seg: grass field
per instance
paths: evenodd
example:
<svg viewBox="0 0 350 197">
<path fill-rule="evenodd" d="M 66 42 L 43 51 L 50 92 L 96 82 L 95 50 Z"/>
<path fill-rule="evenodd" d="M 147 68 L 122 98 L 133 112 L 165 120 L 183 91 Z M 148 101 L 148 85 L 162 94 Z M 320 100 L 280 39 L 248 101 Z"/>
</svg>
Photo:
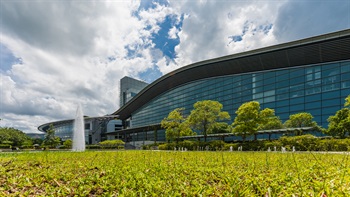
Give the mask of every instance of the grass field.
<svg viewBox="0 0 350 197">
<path fill-rule="evenodd" d="M 68 152 L 6 153 L 0 154 L 0 196 L 294 196 L 350 196 L 350 167 L 349 154 L 290 153 L 256 152 L 177 152 L 155 151 L 112 151 L 100 152 L 88 151 L 86 152 Z"/>
</svg>

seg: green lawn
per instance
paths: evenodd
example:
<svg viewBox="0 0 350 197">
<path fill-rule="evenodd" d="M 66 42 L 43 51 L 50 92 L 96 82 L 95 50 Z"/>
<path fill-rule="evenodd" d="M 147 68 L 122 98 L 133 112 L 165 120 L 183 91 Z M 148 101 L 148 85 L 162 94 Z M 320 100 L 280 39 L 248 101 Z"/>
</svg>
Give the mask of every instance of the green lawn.
<svg viewBox="0 0 350 197">
<path fill-rule="evenodd" d="M 350 196 L 350 167 L 349 154 L 292 153 L 254 152 L 176 152 L 154 151 L 112 151 L 100 152 L 89 151 L 85 152 L 65 152 L 7 153 L 0 154 L 0 196 L 135 196 L 294 196 L 313 196 L 320 197 L 323 193 L 328 196 Z"/>
</svg>

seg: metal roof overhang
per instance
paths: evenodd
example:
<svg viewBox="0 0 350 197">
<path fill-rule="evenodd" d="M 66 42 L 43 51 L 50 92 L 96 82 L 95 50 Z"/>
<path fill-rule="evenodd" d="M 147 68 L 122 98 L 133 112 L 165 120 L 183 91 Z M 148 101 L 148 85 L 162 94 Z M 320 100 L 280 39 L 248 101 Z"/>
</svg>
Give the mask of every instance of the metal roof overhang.
<svg viewBox="0 0 350 197">
<path fill-rule="evenodd" d="M 209 60 L 196 63 L 180 68 L 165 75 L 146 87 L 125 105 L 112 114 L 119 115 L 120 119 L 124 120 L 130 117 L 132 113 L 159 95 L 171 89 L 189 82 L 212 77 L 263 71 L 275 69 L 280 69 L 313 64 L 346 60 L 350 60 L 350 29 L 337 32 L 296 41 L 246 52 Z"/>
</svg>

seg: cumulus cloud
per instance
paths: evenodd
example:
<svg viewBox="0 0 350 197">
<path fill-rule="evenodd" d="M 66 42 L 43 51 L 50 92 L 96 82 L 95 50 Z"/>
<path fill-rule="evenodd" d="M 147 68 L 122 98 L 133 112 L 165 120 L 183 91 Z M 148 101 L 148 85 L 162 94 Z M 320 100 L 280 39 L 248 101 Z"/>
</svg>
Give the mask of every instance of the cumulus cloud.
<svg viewBox="0 0 350 197">
<path fill-rule="evenodd" d="M 1 126 L 12 126 L 28 132 L 36 131 L 36 127 L 47 122 L 73 118 L 78 103 L 82 103 L 84 114 L 92 116 L 102 115 L 114 112 L 119 106 L 119 80 L 126 75 L 137 78 L 141 76 L 152 82 L 152 76 L 158 76 L 195 62 L 254 49 L 309 36 L 350 28 L 350 2 L 345 0 L 327 1 L 291 1 L 287 0 L 277 1 L 212 1 L 208 0 L 196 1 L 136 1 L 41 1 L 1 1 L 0 43 L 1 47 L 2 63 L 0 71 L 1 83 L 0 98 L 0 110 Z M 163 39 L 160 43 L 155 39 Z"/>
<path fill-rule="evenodd" d="M 111 2 L 91 1 L 87 2 L 75 1 L 37 1 L 33 2 L 13 1 L 1 2 L 1 43 L 12 52 L 13 56 L 22 60 L 1 72 L 1 125 L 22 128 L 27 132 L 35 132 L 38 125 L 51 121 L 73 118 L 78 103 L 82 103 L 85 115 L 97 116 L 114 112 L 118 108 L 119 86 L 119 81 L 124 75 L 134 76 L 152 66 L 152 44 L 150 40 L 151 32 L 157 30 L 157 21 L 163 20 L 169 10 L 160 6 L 148 12 L 142 10 L 138 18 L 134 14 L 139 7 L 139 1 L 125 2 Z M 135 50 L 137 55 L 131 57 L 128 50 Z M 146 30 L 146 26 L 152 26 L 152 30 Z"/>
<path fill-rule="evenodd" d="M 169 36 L 173 38 L 179 37 L 181 43 L 175 47 L 176 55 L 176 59 L 170 60 L 165 57 L 159 60 L 157 64 L 161 72 L 166 73 L 174 69 L 196 62 L 208 59 L 222 56 L 270 45 L 278 43 L 273 33 L 273 25 L 279 8 L 285 1 L 272 2 L 246 1 L 231 2 L 233 1 L 220 1 L 219 3 L 215 1 L 180 1 L 176 2 L 172 1 L 171 4 L 176 11 L 184 15 L 183 25 L 180 31 L 174 28 L 169 31 Z M 239 37 L 239 42 L 231 39 L 236 36 Z"/>
</svg>

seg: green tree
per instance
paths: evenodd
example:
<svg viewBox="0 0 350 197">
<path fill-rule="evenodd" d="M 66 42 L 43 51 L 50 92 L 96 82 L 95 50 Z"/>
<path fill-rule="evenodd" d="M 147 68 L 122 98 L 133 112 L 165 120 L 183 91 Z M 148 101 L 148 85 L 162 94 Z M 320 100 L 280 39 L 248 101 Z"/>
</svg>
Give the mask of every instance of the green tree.
<svg viewBox="0 0 350 197">
<path fill-rule="evenodd" d="M 230 133 L 231 131 L 228 123 L 224 122 L 216 122 L 218 123 L 214 124 L 210 131 L 210 133 Z"/>
<path fill-rule="evenodd" d="M 251 101 L 242 104 L 235 113 L 237 114 L 232 125 L 232 132 L 242 137 L 243 141 L 245 141 L 246 137 L 252 135 L 256 134 L 259 129 L 265 129 L 278 128 L 280 127 L 279 122 L 279 118 L 275 116 L 273 109 L 267 108 L 261 111 L 259 102 L 255 101 Z"/>
<path fill-rule="evenodd" d="M 338 136 L 341 138 L 345 138 L 346 135 L 349 134 L 350 130 L 350 109 L 348 108 L 344 108 L 340 110 L 336 112 L 337 113 L 333 116 L 330 116 L 327 121 L 329 122 L 328 128 L 325 133 L 330 135 L 334 137 L 337 136 Z"/>
<path fill-rule="evenodd" d="M 189 127 L 184 116 L 183 115 L 184 108 L 176 108 L 175 110 L 171 111 L 168 115 L 168 117 L 164 118 L 161 122 L 161 127 L 165 129 L 166 129 L 166 137 L 167 141 L 172 141 L 176 140 L 177 143 L 179 137 L 182 136 L 186 136 L 195 135 L 195 134 Z"/>
<path fill-rule="evenodd" d="M 324 132 L 327 134 L 333 136 L 333 137 L 338 136 L 341 138 L 345 138 L 346 134 L 350 135 L 350 96 L 349 94 L 345 100 L 344 106 L 345 107 L 339 110 L 338 110 L 334 116 L 330 116 L 327 121 L 329 122 L 328 129 Z"/>
<path fill-rule="evenodd" d="M 72 140 L 70 139 L 67 140 L 63 142 L 64 147 L 69 149 L 72 148 Z"/>
<path fill-rule="evenodd" d="M 350 108 L 350 95 L 349 95 L 345 98 L 345 102 L 344 107 L 346 107 Z"/>
<path fill-rule="evenodd" d="M 219 122 L 217 121 L 229 120 L 230 116 L 228 112 L 222 111 L 223 105 L 217 101 L 207 100 L 203 100 L 205 101 L 199 101 L 194 104 L 194 108 L 187 119 L 188 124 L 196 130 L 200 130 L 204 137 L 205 142 L 208 135 L 206 134 L 213 133 Z"/>
<path fill-rule="evenodd" d="M 25 143 L 30 143 L 31 140 L 32 139 L 23 132 L 17 129 L 5 127 L 1 127 L 0 130 L 0 144 L 6 144 L 4 143 L 10 144 L 13 146 L 21 146 Z"/>
<path fill-rule="evenodd" d="M 262 121 L 259 125 L 258 130 L 266 130 L 277 129 L 281 129 L 284 127 L 282 122 L 279 117 L 275 115 L 275 111 L 273 109 L 267 108 L 260 112 L 261 121 Z"/>
<path fill-rule="evenodd" d="M 60 138 L 56 136 L 55 135 L 55 130 L 53 124 L 50 124 L 50 125 L 49 129 L 48 129 L 44 139 L 43 141 L 43 145 L 46 146 L 51 147 L 49 148 L 54 148 L 58 145 L 60 144 Z"/>
<path fill-rule="evenodd" d="M 301 113 L 294 114 L 289 116 L 289 119 L 284 123 L 287 128 L 293 128 L 310 127 L 317 127 L 317 123 L 314 121 L 313 120 L 313 116 L 309 113 L 305 112 L 301 112 Z"/>
<path fill-rule="evenodd" d="M 294 114 L 289 116 L 289 119 L 284 123 L 285 127 L 290 128 L 296 128 L 307 127 L 311 127 L 315 129 L 316 130 L 320 131 L 322 130 L 320 126 L 314 121 L 313 120 L 313 116 L 309 113 L 305 112 L 301 112 L 301 113 Z M 296 130 L 296 135 L 301 135 L 302 133 L 302 131 L 300 130 Z"/>
</svg>

